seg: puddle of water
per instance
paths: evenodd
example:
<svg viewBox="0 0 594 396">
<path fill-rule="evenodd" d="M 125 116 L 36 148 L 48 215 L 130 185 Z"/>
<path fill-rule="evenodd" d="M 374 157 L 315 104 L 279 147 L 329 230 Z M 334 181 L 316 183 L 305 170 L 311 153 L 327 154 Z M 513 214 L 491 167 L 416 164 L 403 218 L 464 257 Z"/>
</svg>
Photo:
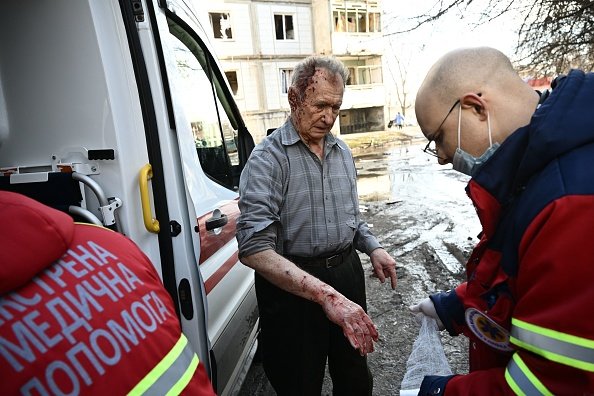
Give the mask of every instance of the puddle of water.
<svg viewBox="0 0 594 396">
<path fill-rule="evenodd" d="M 392 198 L 392 189 L 393 182 L 392 179 L 394 175 L 384 174 L 382 175 L 377 175 L 362 177 L 358 177 L 357 184 L 360 199 L 364 201 L 390 201 Z"/>
<path fill-rule="evenodd" d="M 458 200 L 456 199 L 468 200 L 464 191 L 468 177 L 452 170 L 450 165 L 442 166 L 438 164 L 435 158 L 423 153 L 421 144 L 394 147 L 386 151 L 367 153 L 355 157 L 356 166 L 358 174 L 357 183 L 359 196 L 362 201 L 393 201 L 407 199 L 417 199 L 421 197 L 428 197 L 435 202 Z"/>
</svg>

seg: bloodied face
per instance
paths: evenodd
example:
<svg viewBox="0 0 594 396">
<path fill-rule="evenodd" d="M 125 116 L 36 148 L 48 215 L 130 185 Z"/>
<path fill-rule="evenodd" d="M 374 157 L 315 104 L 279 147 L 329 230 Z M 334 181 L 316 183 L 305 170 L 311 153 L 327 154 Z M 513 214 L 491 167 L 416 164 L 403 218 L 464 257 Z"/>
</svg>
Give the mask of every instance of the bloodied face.
<svg viewBox="0 0 594 396">
<path fill-rule="evenodd" d="M 289 101 L 291 108 L 291 117 L 294 125 L 300 136 L 307 144 L 316 143 L 324 139 L 324 137 L 331 129 L 339 113 L 344 91 L 344 84 L 342 78 L 339 74 L 335 74 L 323 68 L 317 68 L 311 78 L 307 81 L 308 85 L 305 89 L 305 93 L 302 98 L 299 94 L 299 87 L 291 87 L 289 91 Z"/>
</svg>

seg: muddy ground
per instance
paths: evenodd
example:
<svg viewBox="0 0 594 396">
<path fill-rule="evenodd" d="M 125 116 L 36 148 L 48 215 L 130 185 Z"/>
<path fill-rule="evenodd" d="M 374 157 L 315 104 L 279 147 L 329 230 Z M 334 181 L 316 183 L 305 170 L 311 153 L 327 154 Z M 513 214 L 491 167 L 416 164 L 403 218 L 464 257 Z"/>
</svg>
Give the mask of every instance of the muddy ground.
<svg viewBox="0 0 594 396">
<path fill-rule="evenodd" d="M 398 236 L 404 227 L 420 220 L 406 216 L 385 215 L 381 203 L 370 205 L 368 218 L 374 222 L 374 229 L 380 237 L 382 243 L 397 261 L 398 286 L 394 292 L 371 276 L 367 279 L 368 313 L 378 328 L 380 335 L 375 352 L 369 355 L 369 365 L 374 377 L 374 395 L 382 396 L 397 395 L 406 369 L 406 363 L 414 341 L 418 334 L 419 326 L 409 312 L 407 307 L 437 290 L 447 290 L 459 283 L 463 276 L 462 272 L 451 272 L 441 261 L 432 246 L 427 242 L 422 242 L 412 250 L 405 248 L 411 241 L 409 237 Z M 452 338 L 443 331 L 442 338 L 445 352 L 453 372 L 462 373 L 467 372 L 467 344 L 466 339 L 459 337 Z M 364 267 L 371 274 L 371 265 L 366 255 L 361 255 Z M 452 252 L 456 255 L 463 256 L 467 253 L 456 246 L 451 246 Z"/>
<path fill-rule="evenodd" d="M 382 244 L 397 262 L 398 285 L 395 291 L 386 284 L 381 284 L 372 276 L 369 258 L 364 254 L 360 254 L 367 276 L 368 313 L 378 328 L 380 336 L 373 353 L 368 356 L 370 369 L 374 376 L 374 396 L 398 395 L 412 345 L 418 334 L 419 327 L 407 307 L 433 292 L 452 288 L 464 279 L 463 264 L 477 240 L 476 236 L 480 230 L 476 221 L 474 210 L 464 192 L 465 177 L 449 169 L 437 165 L 434 158 L 422 153 L 423 140 L 413 131 L 410 138 L 384 143 L 380 147 L 354 148 L 359 177 L 359 193 L 364 217 Z M 451 337 L 442 331 L 441 337 L 452 372 L 467 373 L 467 340 L 463 337 Z M 274 395 L 259 362 L 255 360 L 239 395 Z M 332 394 L 331 381 L 327 378 L 322 395 Z"/>
</svg>

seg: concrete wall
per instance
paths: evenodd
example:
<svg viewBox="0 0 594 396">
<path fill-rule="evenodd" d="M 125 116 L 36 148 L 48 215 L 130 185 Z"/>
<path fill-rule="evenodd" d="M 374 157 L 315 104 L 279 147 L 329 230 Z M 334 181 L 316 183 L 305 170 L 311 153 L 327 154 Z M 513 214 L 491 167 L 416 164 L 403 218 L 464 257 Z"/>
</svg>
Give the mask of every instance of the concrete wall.
<svg viewBox="0 0 594 396">
<path fill-rule="evenodd" d="M 332 42 L 332 13 L 329 0 L 312 0 L 312 15 L 314 42 L 315 52 L 318 54 L 329 55 L 333 53 Z"/>
<path fill-rule="evenodd" d="M 310 54 L 314 51 L 312 32 L 312 18 L 310 4 L 285 4 L 263 3 L 257 4 L 255 8 L 261 52 L 262 55 L 285 55 Z M 284 14 L 293 16 L 293 25 L 295 32 L 295 38 L 291 40 L 277 40 L 275 36 L 274 23 L 274 14 Z"/>
</svg>

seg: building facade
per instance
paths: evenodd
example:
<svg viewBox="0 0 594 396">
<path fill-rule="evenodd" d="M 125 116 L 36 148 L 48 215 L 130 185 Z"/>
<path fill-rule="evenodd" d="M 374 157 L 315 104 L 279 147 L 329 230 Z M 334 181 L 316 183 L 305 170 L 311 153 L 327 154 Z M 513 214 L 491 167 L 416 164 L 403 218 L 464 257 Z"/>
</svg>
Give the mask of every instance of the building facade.
<svg viewBox="0 0 594 396">
<path fill-rule="evenodd" d="M 334 55 L 344 63 L 350 73 L 338 121 L 332 130 L 336 134 L 342 134 L 383 130 L 385 126 L 385 93 L 382 64 L 383 47 L 380 0 L 288 0 L 212 0 L 208 2 L 208 15 L 201 16 L 206 27 L 210 27 L 216 52 L 221 61 L 239 107 L 254 138 L 258 142 L 266 135 L 266 131 L 282 125 L 290 112 L 287 95 L 293 69 L 296 63 L 312 54 Z"/>
<path fill-rule="evenodd" d="M 384 43 L 381 30 L 381 9 L 379 0 L 333 0 L 329 1 L 313 0 L 312 5 L 314 18 L 315 48 L 321 53 L 331 53 L 342 61 L 349 70 L 350 74 L 340 114 L 340 134 L 357 133 L 382 130 L 385 128 L 384 111 L 386 105 L 382 61 L 382 57 L 384 50 Z M 319 31 L 326 28 L 330 33 L 330 40 Z"/>
</svg>

